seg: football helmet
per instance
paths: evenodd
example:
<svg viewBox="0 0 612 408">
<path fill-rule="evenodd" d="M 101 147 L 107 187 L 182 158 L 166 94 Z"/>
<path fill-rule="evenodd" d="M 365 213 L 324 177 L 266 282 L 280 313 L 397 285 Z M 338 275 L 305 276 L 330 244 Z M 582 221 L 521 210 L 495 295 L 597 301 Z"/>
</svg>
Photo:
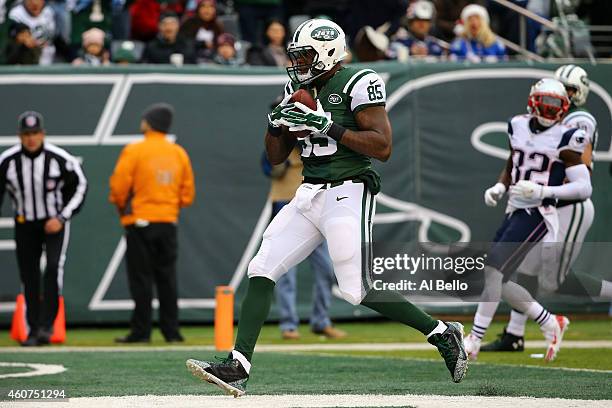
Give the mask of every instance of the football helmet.
<svg viewBox="0 0 612 408">
<path fill-rule="evenodd" d="M 569 108 L 569 100 L 564 85 L 560 82 L 551 78 L 546 78 L 538 81 L 531 89 L 528 100 L 528 112 L 532 115 L 536 117 L 538 121 L 542 126 L 549 127 L 560 121 L 566 113 Z"/>
<path fill-rule="evenodd" d="M 287 49 L 287 53 L 292 65 L 287 68 L 287 72 L 291 80 L 299 84 L 307 84 L 330 70 L 347 56 L 345 33 L 336 23 L 326 19 L 312 19 L 304 22 L 297 28 Z"/>
<path fill-rule="evenodd" d="M 574 92 L 570 99 L 575 105 L 580 106 L 586 102 L 589 91 L 589 81 L 588 76 L 585 70 L 573 64 L 560 66 L 555 72 L 555 78 L 563 84 L 567 88 L 573 88 Z"/>
</svg>

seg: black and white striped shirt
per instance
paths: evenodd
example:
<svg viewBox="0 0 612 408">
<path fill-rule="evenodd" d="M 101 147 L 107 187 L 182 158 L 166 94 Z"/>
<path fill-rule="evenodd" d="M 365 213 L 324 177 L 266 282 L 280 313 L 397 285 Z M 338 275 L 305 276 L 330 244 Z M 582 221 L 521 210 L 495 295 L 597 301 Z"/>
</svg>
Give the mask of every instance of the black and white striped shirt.
<svg viewBox="0 0 612 408">
<path fill-rule="evenodd" d="M 34 154 L 25 151 L 19 143 L 3 152 L 0 156 L 0 210 L 5 189 L 12 199 L 16 219 L 20 222 L 41 220 L 56 217 L 67 221 L 81 209 L 87 192 L 87 180 L 77 159 L 64 150 L 52 144 L 45 142 L 41 151 Z"/>
</svg>

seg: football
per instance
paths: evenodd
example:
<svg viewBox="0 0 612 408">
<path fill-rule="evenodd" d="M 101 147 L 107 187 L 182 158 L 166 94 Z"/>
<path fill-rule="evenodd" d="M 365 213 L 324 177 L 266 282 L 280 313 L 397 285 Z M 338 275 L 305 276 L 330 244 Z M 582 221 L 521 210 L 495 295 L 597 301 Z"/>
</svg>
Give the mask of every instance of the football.
<svg viewBox="0 0 612 408">
<path fill-rule="evenodd" d="M 315 100 L 312 96 L 307 90 L 303 89 L 299 89 L 293 93 L 289 101 L 291 103 L 298 102 L 303 104 L 311 109 L 315 110 L 317 109 L 317 105 Z M 298 138 L 304 138 L 310 135 L 311 131 L 306 130 L 300 131 L 290 132 Z M 300 111 L 297 108 L 293 110 Z"/>
</svg>

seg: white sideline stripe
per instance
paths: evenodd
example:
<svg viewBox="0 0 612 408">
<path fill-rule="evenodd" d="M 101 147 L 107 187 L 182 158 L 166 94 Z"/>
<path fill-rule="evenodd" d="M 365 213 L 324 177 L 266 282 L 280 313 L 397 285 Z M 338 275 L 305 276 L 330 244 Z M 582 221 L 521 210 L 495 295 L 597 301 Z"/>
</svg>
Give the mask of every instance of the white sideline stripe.
<svg viewBox="0 0 612 408">
<path fill-rule="evenodd" d="M 16 367 L 29 368 L 33 370 L 30 371 L 14 373 L 0 374 L 0 379 L 7 378 L 11 378 L 32 377 L 36 376 L 58 374 L 67 370 L 63 365 L 47 364 L 30 363 L 8 362 L 0 362 L 0 367 Z"/>
<path fill-rule="evenodd" d="M 288 344 L 260 345 L 256 346 L 256 352 L 290 352 L 345 351 L 413 351 L 432 350 L 433 346 L 425 342 L 420 343 L 345 343 L 323 344 Z M 37 348 L 9 347 L 0 347 L 0 354 L 5 353 L 50 353 L 73 352 L 140 352 L 163 351 L 215 351 L 214 346 L 184 346 L 176 345 L 174 346 L 95 346 L 91 347 L 81 346 L 60 346 Z M 594 341 L 563 341 L 563 349 L 579 349 L 612 348 L 612 341 L 604 340 Z M 543 341 L 527 341 L 528 348 L 545 348 L 547 344 Z"/>
<path fill-rule="evenodd" d="M 329 395 L 247 395 L 237 399 L 227 396 L 178 395 L 172 396 L 156 396 L 152 395 L 142 396 L 100 397 L 70 398 L 65 404 L 71 406 L 94 408 L 133 407 L 170 407 L 199 408 L 204 407 L 227 408 L 282 408 L 299 407 L 308 408 L 315 407 L 319 408 L 340 407 L 394 407 L 417 406 L 421 408 L 470 408 L 474 406 L 509 408 L 523 407 L 534 408 L 554 407 L 559 408 L 588 406 L 598 408 L 611 406 L 612 400 L 589 400 L 519 397 L 448 396 L 426 395 L 386 395 L 364 394 L 331 394 Z M 2 402 L 8 407 L 23 407 L 23 402 Z"/>
</svg>

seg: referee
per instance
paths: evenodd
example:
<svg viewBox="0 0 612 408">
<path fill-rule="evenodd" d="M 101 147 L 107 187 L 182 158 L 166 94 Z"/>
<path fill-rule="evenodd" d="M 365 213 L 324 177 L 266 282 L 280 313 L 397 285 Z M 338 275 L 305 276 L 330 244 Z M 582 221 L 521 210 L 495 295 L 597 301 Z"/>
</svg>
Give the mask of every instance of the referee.
<svg viewBox="0 0 612 408">
<path fill-rule="evenodd" d="M 29 336 L 22 346 L 35 346 L 48 343 L 52 334 L 52 328 L 58 309 L 58 299 L 62 289 L 63 279 L 63 271 L 70 230 L 70 219 L 81 209 L 87 190 L 87 180 L 77 159 L 64 150 L 45 141 L 45 133 L 42 114 L 29 110 L 19 116 L 18 128 L 20 143 L 3 152 L 0 156 L 0 210 L 5 189 L 9 193 L 14 207 L 16 252 L 21 281 L 24 289 L 27 309 L 26 315 L 29 328 Z M 42 297 L 41 294 L 41 272 L 40 265 L 43 248 L 46 255 L 46 268 L 42 277 Z"/>
</svg>

